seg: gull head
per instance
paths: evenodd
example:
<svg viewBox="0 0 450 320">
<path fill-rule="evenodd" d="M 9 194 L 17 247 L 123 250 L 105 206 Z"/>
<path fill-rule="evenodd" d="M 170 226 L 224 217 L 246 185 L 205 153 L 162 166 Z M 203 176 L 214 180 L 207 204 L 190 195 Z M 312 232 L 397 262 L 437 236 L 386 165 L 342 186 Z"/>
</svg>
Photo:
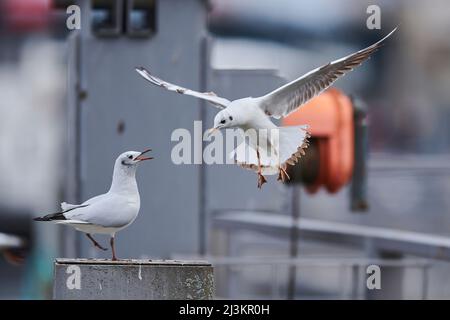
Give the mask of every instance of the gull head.
<svg viewBox="0 0 450 320">
<path fill-rule="evenodd" d="M 129 167 L 135 166 L 139 163 L 146 160 L 150 160 L 154 158 L 152 157 L 148 157 L 144 155 L 151 151 L 151 149 L 147 149 L 141 152 L 133 151 L 128 151 L 123 153 L 117 158 L 116 163 L 122 165 L 120 166 Z"/>
<path fill-rule="evenodd" d="M 216 114 L 216 115 L 214 119 L 214 127 L 208 130 L 209 135 L 218 130 L 225 128 L 229 128 L 237 126 L 236 117 L 232 114 L 231 110 L 225 109 Z"/>
</svg>

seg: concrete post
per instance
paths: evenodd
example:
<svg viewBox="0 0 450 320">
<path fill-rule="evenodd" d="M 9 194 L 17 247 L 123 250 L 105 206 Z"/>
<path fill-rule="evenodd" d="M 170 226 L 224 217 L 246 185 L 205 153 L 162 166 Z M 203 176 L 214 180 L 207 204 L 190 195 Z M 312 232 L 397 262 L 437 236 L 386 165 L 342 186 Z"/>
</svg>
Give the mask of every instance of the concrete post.
<svg viewBox="0 0 450 320">
<path fill-rule="evenodd" d="M 125 260 L 115 261 L 95 259 L 56 259 L 55 268 L 54 291 L 53 295 L 54 299 L 68 300 L 73 299 L 152 299 L 159 300 L 182 299 L 193 299 L 197 300 L 214 298 L 214 284 L 213 267 L 208 262 L 194 261 L 152 260 Z"/>
</svg>

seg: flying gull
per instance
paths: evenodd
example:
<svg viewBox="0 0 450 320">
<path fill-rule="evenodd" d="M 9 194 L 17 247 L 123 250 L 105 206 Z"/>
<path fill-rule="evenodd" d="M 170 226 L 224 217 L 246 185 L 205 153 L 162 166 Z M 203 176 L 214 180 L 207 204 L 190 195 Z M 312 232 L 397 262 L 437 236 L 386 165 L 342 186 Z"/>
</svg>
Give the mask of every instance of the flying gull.
<svg viewBox="0 0 450 320">
<path fill-rule="evenodd" d="M 258 189 L 267 181 L 263 174 L 278 174 L 278 180 L 287 181 L 289 177 L 286 171 L 287 165 L 295 165 L 308 147 L 308 140 L 310 136 L 307 125 L 288 127 L 278 127 L 271 121 L 270 117 L 277 119 L 286 116 L 332 85 L 339 78 L 360 65 L 382 46 L 385 40 L 395 32 L 396 28 L 379 41 L 364 49 L 310 71 L 299 78 L 263 96 L 254 98 L 250 97 L 230 101 L 211 92 L 199 92 L 178 86 L 155 77 L 142 66 L 135 69 L 139 74 L 152 84 L 177 93 L 196 97 L 207 101 L 220 110 L 216 115 L 214 121 L 214 126 L 209 132 L 226 128 L 238 128 L 242 131 L 253 129 L 257 131 L 258 135 L 249 135 L 231 154 L 237 164 L 257 172 L 258 176 Z M 277 134 L 268 134 L 275 131 Z"/>
</svg>

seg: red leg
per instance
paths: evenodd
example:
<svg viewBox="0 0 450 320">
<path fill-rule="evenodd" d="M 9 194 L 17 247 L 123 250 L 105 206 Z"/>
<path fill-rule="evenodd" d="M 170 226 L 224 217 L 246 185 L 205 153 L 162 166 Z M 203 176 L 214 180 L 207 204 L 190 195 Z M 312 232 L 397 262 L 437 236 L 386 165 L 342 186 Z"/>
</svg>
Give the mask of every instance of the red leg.
<svg viewBox="0 0 450 320">
<path fill-rule="evenodd" d="M 282 180 L 283 183 L 289 181 L 290 179 L 290 177 L 286 171 L 286 169 L 282 167 L 280 167 L 279 170 L 279 176 L 278 180 Z"/>
<path fill-rule="evenodd" d="M 108 249 L 103 247 L 88 233 L 86 233 L 87 237 L 91 240 L 95 247 L 96 247 L 104 251 L 105 251 Z"/>
<path fill-rule="evenodd" d="M 110 243 L 112 251 L 112 261 L 116 261 L 118 260 L 115 254 L 114 238 L 114 236 L 110 238 Z"/>
<path fill-rule="evenodd" d="M 260 157 L 259 148 L 257 148 L 256 153 L 257 153 L 258 165 L 258 173 L 257 171 L 258 177 L 258 188 L 261 189 L 262 185 L 267 182 L 267 181 L 263 175 L 262 174 L 262 170 L 261 166 Z"/>
</svg>

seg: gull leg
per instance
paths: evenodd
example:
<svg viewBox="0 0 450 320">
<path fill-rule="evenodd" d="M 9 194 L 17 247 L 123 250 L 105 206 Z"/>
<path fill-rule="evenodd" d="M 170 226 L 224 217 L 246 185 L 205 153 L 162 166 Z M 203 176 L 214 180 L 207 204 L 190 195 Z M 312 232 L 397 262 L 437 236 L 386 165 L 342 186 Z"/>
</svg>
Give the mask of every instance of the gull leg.
<svg viewBox="0 0 450 320">
<path fill-rule="evenodd" d="M 118 260 L 115 254 L 114 238 L 114 236 L 111 236 L 110 241 L 110 243 L 112 251 L 112 261 L 116 261 Z"/>
<path fill-rule="evenodd" d="M 284 183 L 290 180 L 290 176 L 289 176 L 284 167 L 280 166 L 277 180 L 280 181 L 280 180 Z"/>
<path fill-rule="evenodd" d="M 86 233 L 86 235 L 92 242 L 94 246 L 104 251 L 108 250 L 107 249 L 107 248 L 102 247 L 91 235 L 92 234 Z"/>
<path fill-rule="evenodd" d="M 258 147 L 256 153 L 257 151 L 258 167 L 258 188 L 261 189 L 262 185 L 267 182 L 267 181 L 263 175 L 262 174 L 262 170 L 261 166 L 260 157 L 259 149 Z"/>
</svg>

